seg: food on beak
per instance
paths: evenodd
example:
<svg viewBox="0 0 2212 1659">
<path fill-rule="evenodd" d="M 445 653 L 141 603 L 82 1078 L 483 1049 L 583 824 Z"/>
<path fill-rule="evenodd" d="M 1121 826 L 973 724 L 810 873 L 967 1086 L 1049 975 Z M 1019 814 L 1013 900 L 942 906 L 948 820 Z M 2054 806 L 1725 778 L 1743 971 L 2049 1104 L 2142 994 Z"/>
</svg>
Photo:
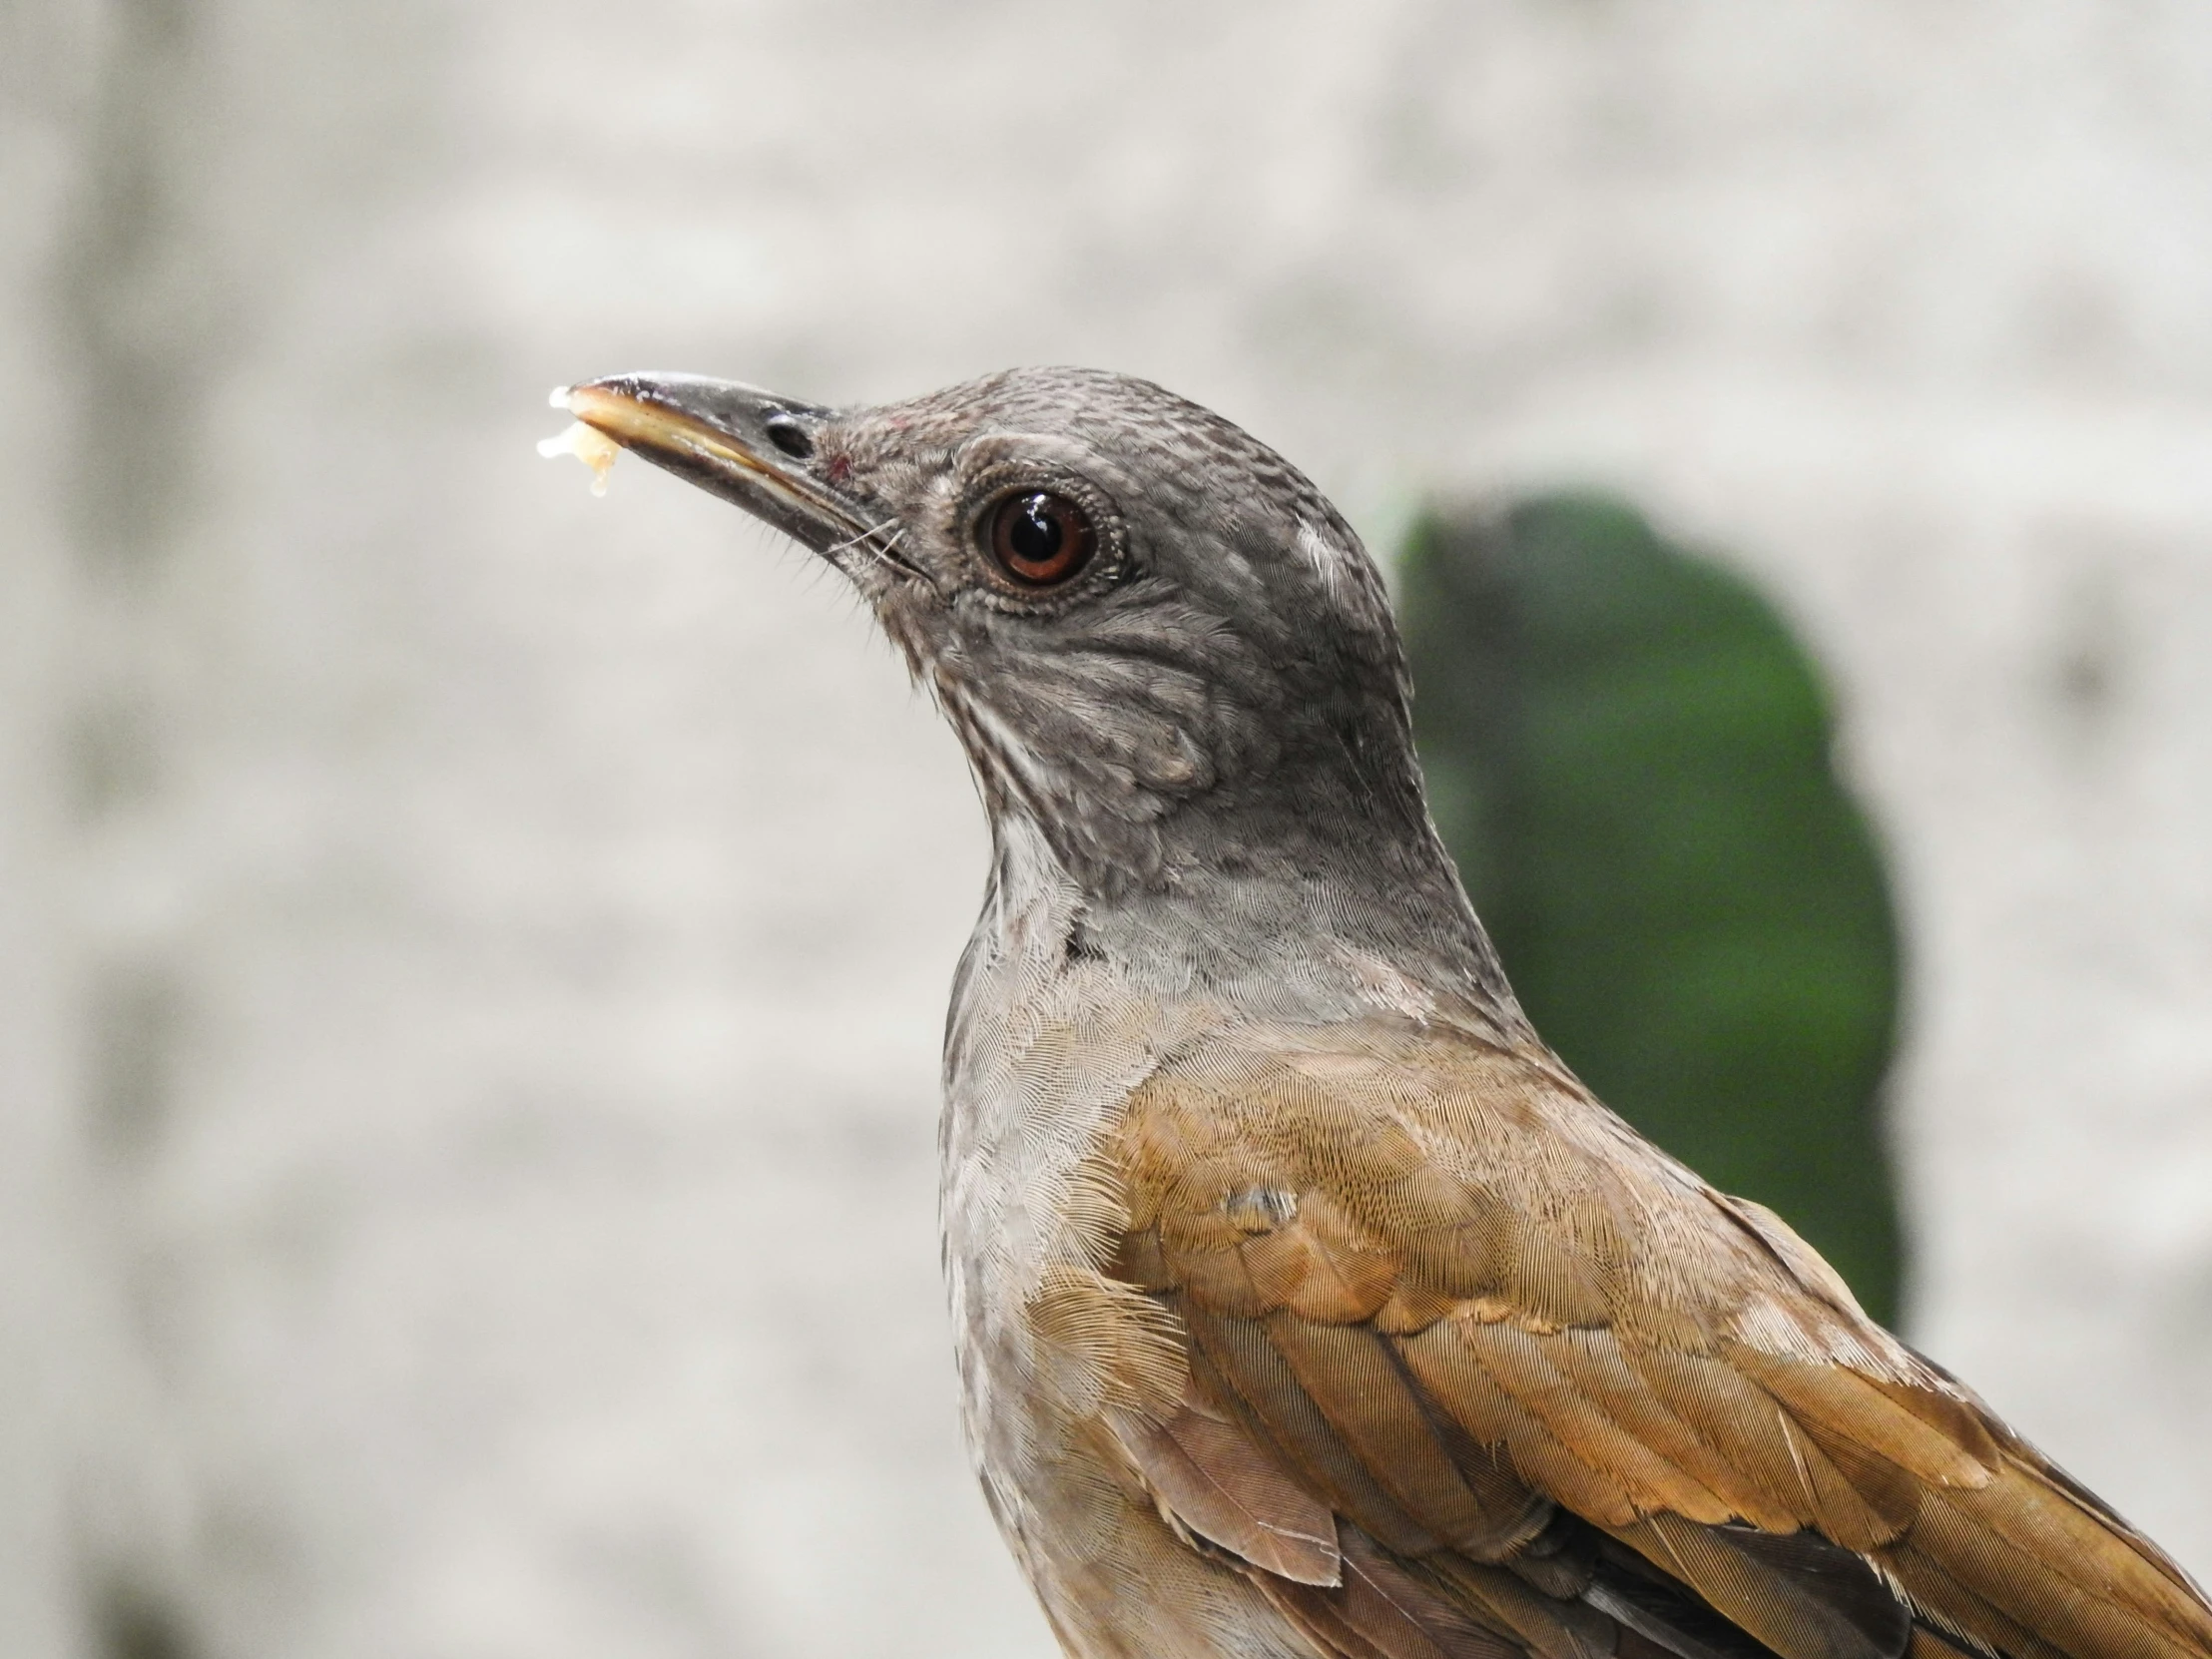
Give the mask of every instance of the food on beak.
<svg viewBox="0 0 2212 1659">
<path fill-rule="evenodd" d="M 536 447 L 541 456 L 552 459 L 564 454 L 572 454 L 592 470 L 593 476 L 591 490 L 594 496 L 605 496 L 609 472 L 620 450 L 619 445 L 595 428 L 578 419 L 557 436 L 542 440 Z M 549 406 L 565 410 L 569 408 L 569 387 L 557 387 L 549 396 Z"/>
</svg>

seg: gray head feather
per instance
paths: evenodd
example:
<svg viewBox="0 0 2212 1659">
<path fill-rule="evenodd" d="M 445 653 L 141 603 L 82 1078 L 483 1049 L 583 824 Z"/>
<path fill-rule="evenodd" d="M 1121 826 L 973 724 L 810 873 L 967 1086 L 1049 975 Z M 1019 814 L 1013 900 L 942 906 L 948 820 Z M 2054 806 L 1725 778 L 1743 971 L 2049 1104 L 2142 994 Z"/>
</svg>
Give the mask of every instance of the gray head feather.
<svg viewBox="0 0 2212 1659">
<path fill-rule="evenodd" d="M 1170 925 L 1162 906 L 1278 931 L 1320 917 L 1385 957 L 1501 990 L 1493 960 L 1429 825 L 1410 737 L 1405 663 L 1381 577 L 1351 527 L 1303 474 L 1233 423 L 1146 381 L 1076 368 L 1011 370 L 904 403 L 840 414 L 820 431 L 819 452 L 863 508 L 899 525 L 898 564 L 870 560 L 853 568 L 884 626 L 960 733 L 1001 840 L 1009 817 L 1025 819 L 1085 895 L 1095 933 L 1115 909 Z M 1039 596 L 1007 592 L 979 545 L 977 514 L 1013 487 L 1061 492 L 1090 510 L 1101 544 L 1090 569 L 1066 589 Z"/>
<path fill-rule="evenodd" d="M 1079 368 L 1011 369 L 899 404 L 823 410 L 726 382 L 634 375 L 575 389 L 614 411 L 571 405 L 626 443 L 807 539 L 850 577 L 962 738 L 991 819 L 1003 889 L 1017 859 L 1043 857 L 1076 897 L 1070 929 L 1157 981 L 1311 981 L 1316 951 L 1342 958 L 1323 977 L 1371 973 L 1518 1020 L 1492 953 L 1429 823 L 1410 736 L 1406 666 L 1381 579 L 1352 528 L 1301 472 L 1230 421 L 1143 380 Z M 989 553 L 988 517 L 998 503 L 1038 490 L 1074 504 L 1095 531 L 1095 556 L 1057 587 L 1015 583 Z"/>
</svg>

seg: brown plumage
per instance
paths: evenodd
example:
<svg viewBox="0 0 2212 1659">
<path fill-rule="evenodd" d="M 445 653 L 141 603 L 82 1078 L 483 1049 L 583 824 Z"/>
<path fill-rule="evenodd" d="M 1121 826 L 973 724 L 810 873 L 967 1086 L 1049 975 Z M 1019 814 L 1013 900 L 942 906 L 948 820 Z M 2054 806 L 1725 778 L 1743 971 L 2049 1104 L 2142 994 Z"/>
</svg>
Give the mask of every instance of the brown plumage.
<svg viewBox="0 0 2212 1659">
<path fill-rule="evenodd" d="M 1379 584 L 1347 526 L 1294 470 L 1226 422 L 1138 381 L 1030 370 L 885 409 L 830 412 L 718 382 L 626 377 L 572 394 L 583 420 L 794 532 L 851 576 L 966 742 L 995 833 L 993 882 L 957 985 L 946 1054 L 945 1247 L 970 1433 L 986 1494 L 1064 1645 L 1082 1659 L 2206 1659 L 2212 1608 L 2171 1560 L 1997 1421 L 1970 1391 L 1867 1320 L 1840 1279 L 1770 1211 L 1714 1192 L 1597 1103 L 1528 1028 L 1428 827 L 1406 732 L 1402 663 Z"/>
<path fill-rule="evenodd" d="M 1270 1459 L 1221 1471 L 1232 1490 L 1242 1470 L 1323 1498 L 1366 1548 L 1532 1651 L 1544 1651 L 1541 1604 L 1505 1619 L 1466 1572 L 1518 1566 L 1532 1538 L 1584 1530 L 1594 1558 L 1630 1588 L 1591 1597 L 1584 1582 L 1519 1578 L 1541 1597 L 1571 1592 L 1622 1628 L 1638 1629 L 1639 1560 L 1785 1659 L 1892 1659 L 1922 1631 L 1981 1652 L 2186 1656 L 2212 1651 L 2212 1618 L 2180 1570 L 2011 1435 L 1971 1395 L 1873 1326 L 1776 1219 L 1722 1198 L 1631 1136 L 1539 1050 L 1517 1056 L 1468 1031 L 1371 1020 L 1355 1033 L 1225 1032 L 1145 1082 L 1096 1156 L 1127 1204 L 1111 1244 L 1118 1270 L 1179 1314 L 1198 1364 L 1193 1396 L 1236 1417 Z M 1141 1445 L 1130 1448 L 1138 1476 L 1171 1515 L 1177 1510 Z M 1585 1626 L 1552 1649 L 1613 1651 Z M 1272 1513 L 1256 1491 L 1242 1511 L 1263 1528 Z M 1237 1537 L 1193 1528 L 1250 1562 Z"/>
</svg>

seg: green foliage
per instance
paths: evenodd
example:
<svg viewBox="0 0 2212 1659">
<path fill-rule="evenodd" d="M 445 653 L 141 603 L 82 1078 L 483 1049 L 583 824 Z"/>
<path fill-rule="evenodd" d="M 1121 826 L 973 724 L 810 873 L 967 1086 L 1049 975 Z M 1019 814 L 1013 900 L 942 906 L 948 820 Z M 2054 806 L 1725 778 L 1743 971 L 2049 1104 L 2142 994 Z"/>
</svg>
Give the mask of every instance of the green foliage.
<svg viewBox="0 0 2212 1659">
<path fill-rule="evenodd" d="M 1878 1319 L 1894 1320 L 1901 1272 L 1897 1207 L 1878 1109 L 1897 1017 L 1897 943 L 1887 883 L 1868 825 L 1831 770 L 1831 718 L 1813 665 L 1772 608 L 1743 580 L 1665 544 L 1632 509 L 1600 499 L 1552 495 L 1490 517 L 1431 518 L 1416 528 L 1403 567 L 1406 628 L 1416 687 L 1415 728 L 1438 822 L 1528 1014 L 1547 1039 L 1608 1104 L 1719 1187 L 1770 1204 L 1830 1259 Z"/>
</svg>

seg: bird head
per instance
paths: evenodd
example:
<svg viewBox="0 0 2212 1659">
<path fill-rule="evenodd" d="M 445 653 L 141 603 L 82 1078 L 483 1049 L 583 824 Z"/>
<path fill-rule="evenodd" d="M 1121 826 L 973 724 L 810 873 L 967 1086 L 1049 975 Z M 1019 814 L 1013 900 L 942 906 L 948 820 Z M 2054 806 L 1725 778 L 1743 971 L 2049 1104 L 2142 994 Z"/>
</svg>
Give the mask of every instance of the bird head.
<svg viewBox="0 0 2212 1659">
<path fill-rule="evenodd" d="M 568 389 L 571 412 L 615 442 L 745 508 L 813 549 L 851 581 L 961 737 L 998 838 L 1040 842 L 1089 901 L 1103 903 L 1220 884 L 1306 888 L 1309 909 L 1357 909 L 1356 887 L 1437 917 L 1428 931 L 1472 928 L 1463 896 L 1429 826 L 1409 733 L 1405 662 L 1378 571 L 1346 521 L 1298 470 L 1231 422 L 1142 379 L 1073 368 L 1001 372 L 905 402 L 830 409 L 732 382 L 668 374 L 619 375 Z"/>
</svg>

